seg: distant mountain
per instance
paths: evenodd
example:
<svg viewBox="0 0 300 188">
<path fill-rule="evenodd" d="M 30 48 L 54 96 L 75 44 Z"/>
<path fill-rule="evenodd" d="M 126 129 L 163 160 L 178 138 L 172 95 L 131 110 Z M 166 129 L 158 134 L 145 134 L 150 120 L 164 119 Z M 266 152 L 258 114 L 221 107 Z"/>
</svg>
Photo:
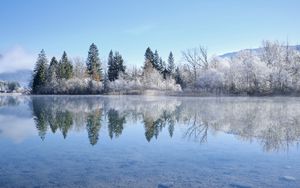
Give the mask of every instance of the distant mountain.
<svg viewBox="0 0 300 188">
<path fill-rule="evenodd" d="M 231 58 L 235 56 L 239 53 L 239 52 L 244 51 L 242 50 L 239 51 L 226 53 L 222 55 L 220 55 L 220 57 L 227 58 Z M 258 54 L 262 52 L 262 48 L 256 48 L 252 49 L 244 49 L 244 50 L 248 50 L 254 54 Z M 300 45 L 295 45 L 293 46 L 289 46 L 290 48 L 300 51 Z"/>
<path fill-rule="evenodd" d="M 14 72 L 8 73 L 0 73 L 0 80 L 5 81 L 15 81 L 19 82 L 21 86 L 26 87 L 28 87 L 29 84 L 31 79 L 32 73 L 32 71 L 30 70 L 25 69 L 23 70 L 19 70 Z"/>
</svg>

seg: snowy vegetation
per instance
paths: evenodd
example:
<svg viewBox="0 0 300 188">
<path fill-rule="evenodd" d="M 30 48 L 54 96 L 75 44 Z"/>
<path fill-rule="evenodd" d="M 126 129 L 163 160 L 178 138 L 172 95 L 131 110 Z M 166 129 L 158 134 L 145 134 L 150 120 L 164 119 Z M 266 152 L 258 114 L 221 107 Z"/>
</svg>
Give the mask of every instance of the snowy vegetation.
<svg viewBox="0 0 300 188">
<path fill-rule="evenodd" d="M 57 61 L 55 57 L 52 58 L 48 66 L 48 61 L 44 50 L 41 51 L 38 57 L 34 71 L 32 83 L 32 93 L 35 94 L 92 94 L 101 93 L 103 90 L 103 85 L 101 81 L 103 78 L 100 60 L 98 50 L 95 44 L 92 44 L 89 49 L 87 61 L 85 67 L 79 58 L 74 59 L 74 64 L 69 60 L 66 52 L 64 52 L 60 61 Z"/>
<path fill-rule="evenodd" d="M 118 52 L 110 51 L 107 62 L 107 70 L 102 68 L 102 63 L 99 57 L 99 52 L 96 45 L 92 44 L 88 52 L 88 56 L 85 62 L 82 58 L 69 59 L 66 52 L 63 53 L 61 60 L 57 61 L 54 56 L 49 64 L 43 49 L 39 55 L 34 71 L 32 83 L 32 94 L 91 94 L 112 93 L 127 94 L 131 93 L 142 94 L 149 90 L 186 94 L 192 94 L 242 95 L 263 95 L 286 94 L 300 94 L 300 52 L 295 49 L 289 47 L 289 45 L 276 42 L 264 41 L 261 50 L 256 52 L 245 50 L 241 51 L 236 55 L 230 58 L 217 56 L 208 57 L 207 49 L 201 46 L 197 48 L 189 49 L 182 52 L 182 63 L 176 66 L 173 54 L 170 52 L 167 62 L 163 61 L 157 50 L 153 52 L 150 48 L 146 48 L 144 65 L 140 68 L 136 68 L 128 69 L 124 64 L 123 56 Z"/>
<path fill-rule="evenodd" d="M 291 48 L 287 45 L 281 44 L 277 42 L 264 41 L 260 52 L 254 53 L 249 50 L 240 51 L 237 55 L 230 58 L 213 57 L 209 59 L 207 57 L 207 52 L 205 48 L 201 47 L 187 50 L 183 52 L 183 59 L 185 60 L 186 64 L 181 65 L 176 72 L 183 89 L 197 91 L 206 93 L 225 94 L 236 94 L 259 95 L 282 94 L 299 94 L 300 52 Z"/>
<path fill-rule="evenodd" d="M 41 51 L 38 57 L 34 71 L 32 82 L 32 94 L 90 94 L 113 93 L 135 93 L 140 94 L 147 90 L 168 91 L 181 91 L 180 85 L 175 83 L 174 74 L 174 59 L 171 52 L 168 62 L 168 65 L 160 58 L 156 50 L 154 54 L 149 47 L 145 55 L 145 63 L 143 68 L 126 71 L 126 67 L 122 56 L 119 52 L 110 51 L 108 58 L 108 70 L 103 73 L 102 64 L 100 59 L 98 50 L 96 45 L 92 44 L 89 49 L 88 56 L 86 63 L 80 58 L 75 58 L 72 62 L 68 57 L 66 52 L 64 52 L 60 61 L 57 61 L 55 57 L 52 58 L 49 65 L 44 49 Z"/>
<path fill-rule="evenodd" d="M 0 93 L 9 93 L 16 92 L 20 92 L 21 90 L 20 84 L 17 82 L 12 82 L 0 81 Z"/>
</svg>

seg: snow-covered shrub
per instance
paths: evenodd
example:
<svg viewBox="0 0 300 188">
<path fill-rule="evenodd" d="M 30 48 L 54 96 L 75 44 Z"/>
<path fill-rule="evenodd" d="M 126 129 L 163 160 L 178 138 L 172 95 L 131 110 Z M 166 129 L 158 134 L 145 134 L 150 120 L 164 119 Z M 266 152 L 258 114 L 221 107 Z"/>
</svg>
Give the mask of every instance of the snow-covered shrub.
<svg viewBox="0 0 300 188">
<path fill-rule="evenodd" d="M 121 74 L 118 79 L 112 82 L 109 82 L 109 90 L 115 92 L 124 92 L 137 91 L 152 90 L 173 91 L 181 91 L 181 89 L 180 85 L 176 84 L 175 80 L 173 78 L 169 77 L 168 76 L 165 80 L 163 77 L 158 71 L 152 68 L 148 68 L 150 69 L 145 70 L 142 75 L 129 76 L 124 74 Z"/>
</svg>

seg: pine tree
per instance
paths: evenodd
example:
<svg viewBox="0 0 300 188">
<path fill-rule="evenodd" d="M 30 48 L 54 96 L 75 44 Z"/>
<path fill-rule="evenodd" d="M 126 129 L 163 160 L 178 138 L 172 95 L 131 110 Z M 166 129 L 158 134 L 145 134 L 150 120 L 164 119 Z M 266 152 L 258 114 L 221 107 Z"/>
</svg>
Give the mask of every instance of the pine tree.
<svg viewBox="0 0 300 188">
<path fill-rule="evenodd" d="M 99 133 L 101 128 L 101 122 L 102 112 L 103 111 L 97 110 L 88 115 L 87 120 L 87 124 L 86 126 L 90 143 L 91 145 L 95 145 L 98 141 L 99 137 Z"/>
<path fill-rule="evenodd" d="M 115 52 L 115 54 L 114 55 L 112 51 L 110 51 L 108 59 L 108 77 L 110 81 L 113 81 L 119 78 L 119 74 L 120 72 L 125 73 L 126 66 L 125 68 L 124 64 L 124 61 L 121 54 L 119 52 Z"/>
<path fill-rule="evenodd" d="M 175 71 L 175 75 L 174 76 L 176 83 L 177 84 L 178 84 L 183 88 L 187 87 L 186 86 L 186 85 L 183 80 L 180 72 L 179 67 L 177 67 Z"/>
<path fill-rule="evenodd" d="M 52 57 L 48 70 L 48 79 L 47 79 L 49 83 L 53 81 L 56 81 L 57 80 L 58 66 L 58 62 L 55 57 Z"/>
<path fill-rule="evenodd" d="M 88 56 L 86 64 L 87 66 L 87 72 L 88 74 L 93 80 L 100 81 L 103 79 L 102 69 L 101 66 L 101 62 L 99 56 L 99 52 L 97 47 L 93 42 L 90 46 L 88 53 Z"/>
<path fill-rule="evenodd" d="M 59 74 L 58 77 L 61 79 L 70 79 L 73 75 L 73 67 L 72 63 L 68 60 L 67 53 L 64 51 L 61 59 L 59 63 L 59 72 L 58 70 Z"/>
<path fill-rule="evenodd" d="M 43 87 L 46 85 L 47 79 L 48 59 L 47 61 L 46 55 L 44 50 L 42 50 L 38 56 L 38 57 L 34 70 L 32 84 L 32 93 L 37 94 L 41 92 L 42 92 Z"/>
<path fill-rule="evenodd" d="M 114 57 L 113 51 L 111 50 L 108 57 L 108 77 L 109 81 L 114 81 L 116 77 L 115 74 L 116 76 L 116 69 L 117 67 L 115 66 Z"/>
<path fill-rule="evenodd" d="M 144 57 L 145 55 L 145 64 L 148 62 L 150 62 L 153 66 L 154 62 L 154 55 L 151 49 L 150 48 L 149 46 L 146 50 Z"/>
<path fill-rule="evenodd" d="M 169 73 L 167 67 L 166 62 L 161 59 L 163 58 L 160 58 L 159 63 L 160 61 L 159 65 L 160 63 L 160 72 L 163 76 L 164 80 L 165 79 L 169 76 Z"/>
<path fill-rule="evenodd" d="M 168 68 L 167 66 L 168 71 L 171 76 L 174 76 L 175 70 L 175 66 L 173 54 L 171 51 L 168 58 Z"/>
<path fill-rule="evenodd" d="M 150 72 L 152 72 L 154 69 L 153 65 L 150 61 L 146 61 L 143 68 L 144 69 L 143 73 Z"/>
<path fill-rule="evenodd" d="M 125 68 L 124 63 L 124 61 L 121 54 L 119 52 L 115 52 L 114 61 L 116 65 L 117 69 L 117 72 L 116 79 L 118 79 L 119 75 L 120 72 L 125 73 L 126 66 Z"/>
<path fill-rule="evenodd" d="M 154 68 L 160 72 L 162 71 L 162 65 L 161 64 L 159 55 L 157 50 L 155 50 L 155 52 L 153 56 L 153 63 L 152 63 Z"/>
</svg>

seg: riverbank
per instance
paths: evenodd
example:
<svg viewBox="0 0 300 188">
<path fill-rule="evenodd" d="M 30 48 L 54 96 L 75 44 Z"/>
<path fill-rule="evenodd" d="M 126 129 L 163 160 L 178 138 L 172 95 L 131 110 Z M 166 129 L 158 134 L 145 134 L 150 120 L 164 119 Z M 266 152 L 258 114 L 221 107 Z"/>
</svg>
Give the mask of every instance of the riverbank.
<svg viewBox="0 0 300 188">
<path fill-rule="evenodd" d="M 190 90 L 186 91 L 174 91 L 148 90 L 132 90 L 128 91 L 113 91 L 102 93 L 98 93 L 76 94 L 66 94 L 62 93 L 58 94 L 41 94 L 19 93 L 0 93 L 0 96 L 31 96 L 29 95 L 40 96 L 50 95 L 57 96 L 75 96 L 79 95 L 80 96 L 98 95 L 107 96 L 130 95 L 151 96 L 163 96 L 184 97 L 300 97 L 300 93 L 290 93 L 286 94 L 276 93 L 252 94 L 251 95 L 246 93 L 233 94 L 223 93 L 214 93 L 199 91 L 194 91 Z"/>
<path fill-rule="evenodd" d="M 18 96 L 23 95 L 27 95 L 29 94 L 17 93 L 0 93 L 0 96 Z"/>
</svg>

